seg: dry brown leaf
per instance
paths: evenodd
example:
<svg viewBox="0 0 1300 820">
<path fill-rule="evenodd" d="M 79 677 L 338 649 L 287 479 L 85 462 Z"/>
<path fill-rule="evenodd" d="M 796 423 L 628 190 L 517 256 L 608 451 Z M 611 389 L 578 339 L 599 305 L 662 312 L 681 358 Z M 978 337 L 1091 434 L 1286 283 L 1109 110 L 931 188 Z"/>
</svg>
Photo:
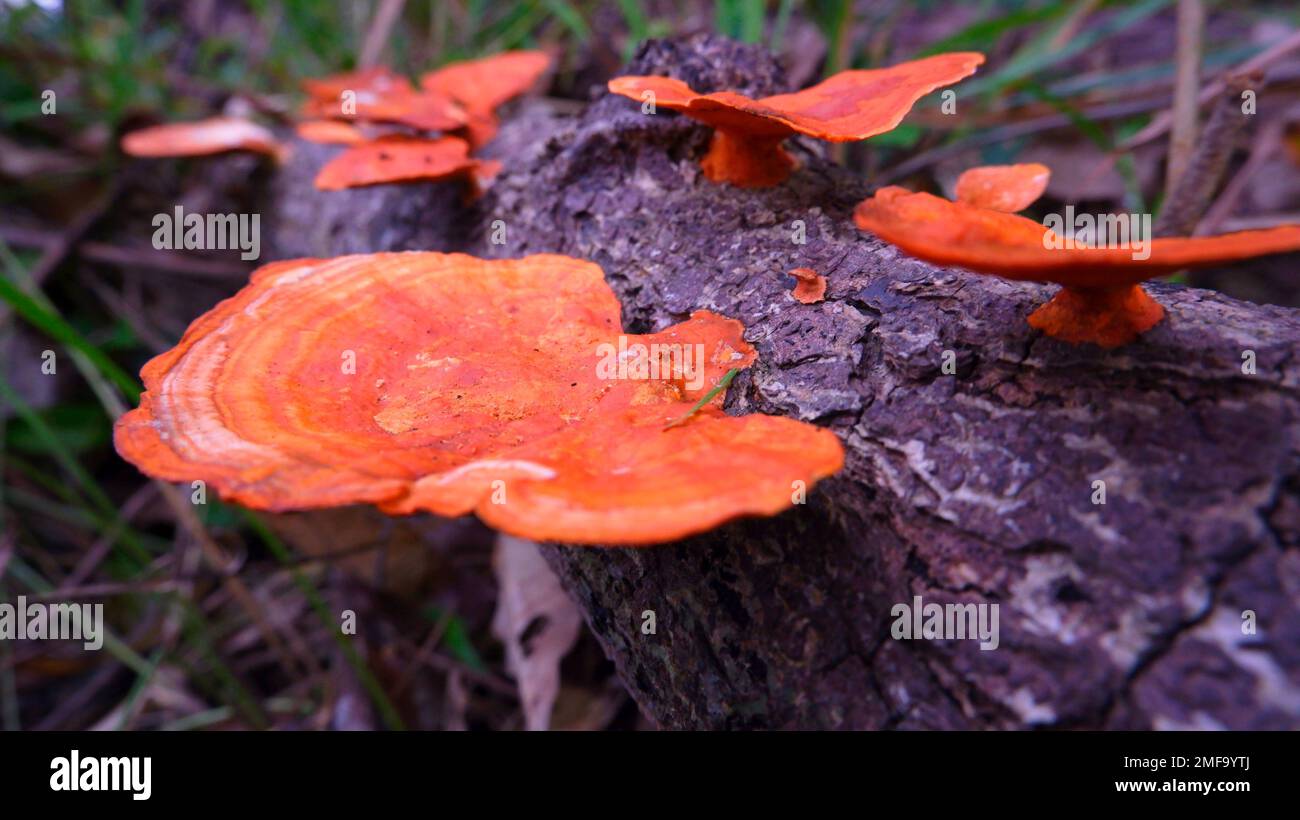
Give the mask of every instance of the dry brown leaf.
<svg viewBox="0 0 1300 820">
<path fill-rule="evenodd" d="M 364 583 L 403 598 L 415 596 L 446 569 L 446 554 L 432 546 L 452 543 L 457 536 L 455 528 L 422 518 L 391 518 L 370 507 L 358 506 L 269 515 L 264 517 L 280 537 L 284 539 L 300 554 L 326 561 Z"/>
<path fill-rule="evenodd" d="M 507 669 L 517 681 L 527 730 L 544 730 L 549 727 L 552 711 L 560 686 L 560 662 L 573 646 L 579 634 L 580 615 L 533 542 L 501 534 L 496 541 L 493 563 L 499 589 L 498 603 L 492 626 L 493 632 L 505 644 Z"/>
</svg>

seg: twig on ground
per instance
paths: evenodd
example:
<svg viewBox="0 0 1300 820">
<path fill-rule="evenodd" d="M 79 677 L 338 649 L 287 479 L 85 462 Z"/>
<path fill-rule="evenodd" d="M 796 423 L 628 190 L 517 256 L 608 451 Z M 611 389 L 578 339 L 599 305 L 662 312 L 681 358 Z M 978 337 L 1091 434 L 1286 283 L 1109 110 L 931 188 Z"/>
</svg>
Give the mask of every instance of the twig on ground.
<svg viewBox="0 0 1300 820">
<path fill-rule="evenodd" d="M 418 663 L 408 664 L 393 687 L 392 693 L 394 697 L 400 697 L 406 690 L 413 680 L 415 671 L 420 665 L 428 663 L 428 657 L 438 645 L 451 622 L 451 612 L 444 612 L 430 629 L 428 635 L 415 651 L 415 659 Z"/>
<path fill-rule="evenodd" d="M 983 133 L 925 151 L 887 170 L 877 182 L 881 185 L 892 184 L 947 159 L 983 146 L 1005 143 L 1020 138 L 1048 131 L 1077 127 L 1077 121 L 1066 114 L 1052 114 L 989 129 Z M 1118 119 L 1159 109 L 1167 103 L 1162 97 L 1153 99 L 1111 103 L 1080 111 L 1081 116 L 1094 122 Z"/>
<path fill-rule="evenodd" d="M 1199 105 L 1207 105 L 1223 93 L 1226 77 L 1236 76 L 1258 72 L 1264 73 L 1278 61 L 1295 51 L 1300 50 L 1300 32 L 1296 32 L 1265 51 L 1242 63 L 1202 88 L 1198 98 Z M 1172 123 L 1172 113 L 1167 111 L 1156 116 L 1146 127 L 1123 142 L 1119 148 L 1126 150 L 1130 150 L 1158 138 L 1168 131 Z"/>
<path fill-rule="evenodd" d="M 1179 0 L 1177 11 L 1177 35 L 1175 83 L 1165 188 L 1166 201 L 1170 198 L 1183 174 L 1187 169 L 1196 146 L 1199 77 L 1205 16 L 1202 0 Z"/>
<path fill-rule="evenodd" d="M 167 340 L 153 328 L 144 317 L 117 292 L 97 277 L 88 277 L 90 288 L 109 309 L 110 313 L 126 322 L 134 333 L 152 350 L 155 355 L 162 353 L 174 346 L 174 340 Z"/>
<path fill-rule="evenodd" d="M 158 271 L 208 279 L 233 280 L 246 279 L 252 269 L 249 265 L 204 258 L 178 251 L 125 247 L 92 241 L 84 241 L 75 245 L 76 254 L 87 260 L 144 271 Z M 47 248 L 61 240 L 60 233 L 17 226 L 0 226 L 0 239 L 20 247 Z"/>
<path fill-rule="evenodd" d="M 1187 168 L 1166 200 L 1154 228 L 1155 236 L 1188 235 L 1193 231 L 1222 180 L 1238 138 L 1251 116 L 1242 111 L 1241 92 L 1260 83 L 1261 74 L 1233 76 L 1225 80 L 1225 88 L 1208 121 Z"/>
<path fill-rule="evenodd" d="M 1280 120 L 1272 120 L 1257 134 L 1246 162 L 1223 190 L 1197 226 L 1195 235 L 1211 235 L 1219 232 L 1221 226 L 1234 210 L 1249 184 L 1281 147 L 1286 125 Z"/>
<path fill-rule="evenodd" d="M 62 594 L 69 588 L 83 584 L 111 551 L 120 535 L 120 530 L 128 525 L 135 515 L 154 499 L 157 491 L 153 484 L 149 483 L 141 487 L 129 497 L 122 507 L 118 518 L 110 528 L 102 534 L 82 557 L 73 570 L 62 582 L 56 591 Z"/>
<path fill-rule="evenodd" d="M 378 63 L 393 27 L 401 15 L 405 0 L 382 0 L 373 18 L 364 40 L 358 63 L 360 68 L 370 68 Z"/>
</svg>

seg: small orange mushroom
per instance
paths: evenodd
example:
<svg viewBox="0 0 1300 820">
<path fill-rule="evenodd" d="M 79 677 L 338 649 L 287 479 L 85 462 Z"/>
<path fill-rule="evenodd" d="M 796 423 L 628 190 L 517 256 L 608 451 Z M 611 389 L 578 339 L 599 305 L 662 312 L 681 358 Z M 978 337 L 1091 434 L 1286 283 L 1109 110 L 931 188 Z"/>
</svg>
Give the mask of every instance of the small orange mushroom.
<svg viewBox="0 0 1300 820">
<path fill-rule="evenodd" d="M 495 137 L 498 125 L 494 111 L 501 105 L 531 88 L 550 65 L 550 56 L 540 51 L 511 51 L 484 58 L 452 63 L 421 76 L 420 84 L 426 91 L 446 96 L 460 104 L 466 111 L 466 123 L 462 130 L 474 150 L 480 147 Z"/>
<path fill-rule="evenodd" d="M 1044 226 L 1028 218 L 888 186 L 856 206 L 855 224 L 916 257 L 937 264 L 958 266 L 980 273 L 1009 279 L 1052 282 L 1064 286 L 1052 299 L 1029 316 L 1029 324 L 1050 336 L 1072 343 L 1090 342 L 1108 348 L 1130 343 L 1161 320 L 1165 311 L 1137 283 L 1187 268 L 1222 264 L 1274 253 L 1300 250 L 1300 225 L 1206 237 L 1150 239 L 1146 258 L 1137 258 L 1133 248 L 1088 247 L 1065 241 Z"/>
<path fill-rule="evenodd" d="M 395 94 L 412 93 L 414 89 L 410 80 L 386 67 L 378 66 L 372 68 L 338 74 L 320 78 L 311 78 L 302 80 L 301 84 L 303 88 L 312 99 L 327 103 L 340 101 L 345 92 L 353 92 L 360 98 L 376 99 Z"/>
<path fill-rule="evenodd" d="M 276 262 L 259 269 L 245 289 L 194 322 L 176 347 L 149 362 L 141 373 L 146 389 L 139 407 L 121 417 L 114 431 L 118 453 L 148 474 L 167 481 L 203 480 L 225 498 L 247 506 L 280 511 L 368 502 L 396 515 L 422 510 L 449 517 L 474 512 L 491 525 L 521 537 L 591 544 L 643 544 L 678 539 L 743 515 L 772 515 L 792 505 L 791 487 L 808 487 L 842 467 L 843 450 L 833 433 L 795 420 L 761 415 L 729 416 L 714 401 L 679 427 L 663 428 L 706 396 L 727 371 L 755 361 L 738 322 L 703 311 L 657 334 L 621 335 L 620 307 L 597 264 L 546 254 L 515 260 L 482 260 L 458 254 L 409 252 Z M 660 368 L 664 352 L 680 351 L 690 361 Z"/>
<path fill-rule="evenodd" d="M 310 99 L 303 105 L 303 113 L 311 117 L 393 123 L 428 131 L 448 131 L 464 127 L 469 119 L 463 108 L 445 95 L 419 91 L 399 91 L 381 95 L 358 95 L 350 107 L 338 99 Z"/>
<path fill-rule="evenodd" d="M 366 137 L 359 128 L 349 123 L 332 120 L 309 120 L 297 124 L 295 130 L 298 136 L 306 141 L 322 144 L 358 145 L 367 141 Z"/>
<path fill-rule="evenodd" d="M 769 187 L 784 181 L 795 167 L 794 159 L 780 146 L 789 135 L 801 134 L 832 142 L 859 141 L 894 129 L 922 96 L 971 75 L 985 58 L 980 53 L 962 52 L 938 55 L 881 69 L 844 71 L 803 91 L 754 99 L 729 91 L 700 95 L 680 80 L 654 76 L 626 76 L 612 79 L 607 86 L 611 92 L 680 112 L 715 128 L 709 150 L 700 162 L 706 177 L 715 182 L 728 182 L 741 187 Z"/>
<path fill-rule="evenodd" d="M 407 78 L 384 67 L 375 68 L 306 80 L 302 84 L 309 97 L 301 109 L 305 116 L 341 120 L 363 120 L 398 124 L 422 130 L 445 131 L 465 127 L 467 120 L 466 112 L 449 95 L 416 89 Z"/>
<path fill-rule="evenodd" d="M 471 196 L 476 195 L 478 184 L 491 178 L 500 167 L 499 163 L 487 163 L 470 157 L 468 143 L 456 137 L 427 139 L 401 135 L 390 135 L 351 147 L 326 163 L 316 175 L 315 184 L 316 189 L 330 191 L 381 184 L 454 179 L 465 179 L 471 184 Z"/>
<path fill-rule="evenodd" d="M 123 151 L 132 156 L 153 158 L 202 156 L 235 151 L 248 151 L 265 154 L 278 159 L 284 157 L 285 149 L 269 130 L 249 120 L 227 117 L 218 117 L 192 122 L 167 124 L 140 129 L 124 135 L 121 141 Z"/>
<path fill-rule="evenodd" d="M 796 268 L 789 271 L 790 275 L 795 277 L 797 281 L 792 291 L 792 298 L 804 304 L 813 304 L 824 300 L 827 284 L 825 277 L 808 268 Z"/>
<path fill-rule="evenodd" d="M 1046 189 L 1051 175 L 1050 169 L 1038 163 L 974 167 L 963 172 L 957 180 L 955 191 L 957 201 L 977 207 L 1010 213 L 1018 212 L 1026 208 L 1042 196 Z"/>
</svg>

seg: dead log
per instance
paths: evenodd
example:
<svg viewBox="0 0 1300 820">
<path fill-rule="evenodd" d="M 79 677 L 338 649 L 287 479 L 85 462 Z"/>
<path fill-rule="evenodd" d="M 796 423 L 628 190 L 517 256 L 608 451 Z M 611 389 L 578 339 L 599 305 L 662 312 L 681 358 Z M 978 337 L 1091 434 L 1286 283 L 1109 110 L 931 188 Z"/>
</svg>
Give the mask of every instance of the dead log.
<svg viewBox="0 0 1300 820">
<path fill-rule="evenodd" d="M 804 167 L 773 190 L 744 190 L 708 183 L 697 168 L 708 130 L 678 115 L 647 115 L 630 99 L 600 95 L 581 115 L 564 119 L 534 107 L 508 122 L 494 150 L 508 165 L 488 195 L 469 211 L 450 209 L 446 186 L 380 188 L 343 195 L 312 192 L 307 151 L 278 180 L 269 210 L 293 254 L 412 248 L 456 249 L 493 257 L 555 251 L 597 261 L 621 299 L 628 330 L 650 332 L 704 307 L 742 320 L 761 360 L 731 386 L 728 408 L 788 415 L 832 428 L 846 444 L 847 467 L 795 509 L 775 519 L 744 521 L 680 543 L 648 549 L 544 549 L 644 712 L 666 727 L 1007 728 L 1038 727 L 1300 729 L 1300 312 L 1239 302 L 1212 292 L 1169 285 L 1151 287 L 1169 318 L 1132 346 L 1109 352 L 1059 343 L 1030 330 L 1024 317 L 1052 294 L 1049 286 L 1006 282 L 914 262 L 852 226 L 850 209 L 869 192 L 863 182 L 824 160 L 816 146 L 795 144 Z M 765 52 L 715 38 L 644 44 L 628 72 L 671 74 L 700 90 L 783 91 L 781 74 Z M 897 604 L 997 604 L 998 648 L 982 651 L 977 640 L 904 640 L 891 637 Z M 830 280 L 826 301 L 804 306 L 790 299 L 793 267 L 811 267 Z"/>
</svg>

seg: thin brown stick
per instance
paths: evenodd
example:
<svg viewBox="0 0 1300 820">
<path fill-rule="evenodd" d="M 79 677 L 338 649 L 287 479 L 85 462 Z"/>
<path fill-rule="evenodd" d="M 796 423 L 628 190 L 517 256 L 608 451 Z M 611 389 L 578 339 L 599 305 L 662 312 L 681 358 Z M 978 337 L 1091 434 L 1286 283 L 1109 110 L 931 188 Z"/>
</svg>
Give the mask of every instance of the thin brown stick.
<svg viewBox="0 0 1300 820">
<path fill-rule="evenodd" d="M 1196 147 L 1199 77 L 1205 16 L 1202 0 L 1179 0 L 1177 12 L 1176 72 L 1165 189 L 1166 200 L 1171 197 L 1178 182 L 1187 168 Z"/>
<path fill-rule="evenodd" d="M 318 675 L 322 670 L 318 661 L 294 631 L 288 630 L 284 636 L 295 652 L 290 652 L 280 635 L 272 626 L 259 602 L 242 580 L 233 575 L 225 575 L 223 585 L 248 615 L 265 641 L 281 655 L 281 663 L 293 677 L 301 674 L 293 658 Z M 202 557 L 209 566 L 220 573 L 230 563 L 225 552 L 208 533 L 192 507 L 175 486 L 161 481 L 156 481 L 165 501 L 181 525 L 190 531 L 200 547 Z"/>
<path fill-rule="evenodd" d="M 399 636 L 398 641 L 409 649 L 419 662 L 443 672 L 459 671 L 472 681 L 482 685 L 498 694 L 514 699 L 519 697 L 518 688 L 508 680 L 491 672 L 481 672 L 456 659 L 434 651 L 418 654 L 418 648 L 413 641 Z"/>
<path fill-rule="evenodd" d="M 73 601 L 84 598 L 103 598 L 134 594 L 152 594 L 178 592 L 183 586 L 171 579 L 158 579 L 150 581 L 92 584 L 76 587 L 65 584 L 58 589 L 45 592 L 29 592 L 24 596 L 29 600 Z"/>
<path fill-rule="evenodd" d="M 1248 158 L 1243 166 L 1230 181 L 1196 227 L 1196 235 L 1209 235 L 1219 232 L 1221 226 L 1233 211 L 1251 182 L 1282 146 L 1285 123 L 1280 120 L 1272 120 L 1257 135 Z"/>
<path fill-rule="evenodd" d="M 419 664 L 408 664 L 395 684 L 392 689 L 392 695 L 399 698 L 407 689 L 413 680 L 415 671 L 420 664 L 427 663 L 427 656 L 434 651 L 451 623 L 451 612 L 445 612 L 431 628 L 426 638 L 415 651 L 415 659 Z"/>
<path fill-rule="evenodd" d="M 401 15 L 405 0 L 382 0 L 377 10 L 365 37 L 358 63 L 360 68 L 370 68 L 378 63 L 393 27 Z"/>
<path fill-rule="evenodd" d="M 155 355 L 162 353 L 174 346 L 174 341 L 165 338 L 149 324 L 145 317 L 112 288 L 97 277 L 92 276 L 88 278 L 90 288 L 109 309 L 110 313 L 126 322 L 134 333 L 152 350 Z"/>
<path fill-rule="evenodd" d="M 1241 96 L 1245 89 L 1259 83 L 1260 75 L 1237 75 L 1227 79 L 1222 93 L 1186 170 L 1180 178 L 1171 195 L 1167 198 L 1154 227 L 1155 236 L 1189 235 L 1195 228 L 1222 180 L 1238 138 L 1251 116 L 1242 111 Z"/>
<path fill-rule="evenodd" d="M 1061 49 L 1073 39 L 1091 14 L 1095 11 L 1099 4 L 1098 0 L 1087 0 L 1070 10 L 1066 19 L 1051 40 L 1048 47 L 1054 50 Z"/>
<path fill-rule="evenodd" d="M 1053 114 L 993 128 L 980 134 L 928 150 L 890 168 L 875 182 L 880 185 L 891 184 L 949 158 L 978 147 L 1006 142 L 1022 137 L 1049 131 L 1076 127 L 1075 121 L 1065 114 Z M 1082 111 L 1083 116 L 1092 121 L 1104 121 L 1126 117 L 1155 110 L 1166 104 L 1163 99 L 1153 98 L 1148 100 L 1128 101 L 1102 105 Z"/>
<path fill-rule="evenodd" d="M 0 536 L 0 578 L 3 578 L 9 562 L 15 551 L 16 535 L 14 531 L 10 530 Z"/>
<path fill-rule="evenodd" d="M 67 594 L 67 588 L 75 587 L 85 582 L 108 554 L 120 534 L 120 530 L 126 527 L 139 511 L 154 500 L 157 491 L 153 483 L 144 485 L 131 495 L 121 508 L 118 520 L 108 532 L 102 534 L 78 562 L 71 573 L 66 577 L 52 595 Z"/>
<path fill-rule="evenodd" d="M 246 279 L 253 268 L 247 265 L 203 258 L 177 251 L 124 247 L 93 241 L 83 241 L 75 245 L 75 254 L 88 260 L 138 270 L 157 271 L 208 279 L 233 280 Z M 47 249 L 61 241 L 61 235 L 57 232 L 18 226 L 0 226 L 0 239 L 20 247 Z"/>
<path fill-rule="evenodd" d="M 56 234 L 51 234 L 49 241 L 43 244 L 43 254 L 29 270 L 29 276 L 34 287 L 40 288 L 48 275 L 61 264 L 84 235 L 103 217 L 125 188 L 124 175 L 118 175 L 105 191 L 90 205 L 77 214 L 68 226 Z M 12 310 L 7 303 L 0 306 L 0 326 L 7 322 Z"/>
<path fill-rule="evenodd" d="M 1259 230 L 1300 223 L 1300 212 L 1291 212 L 1287 213 L 1278 213 L 1255 216 L 1229 218 L 1222 223 L 1221 228 L 1223 232 L 1230 232 L 1250 230 Z"/>
<path fill-rule="evenodd" d="M 1294 51 L 1300 50 L 1300 32 L 1296 32 L 1263 52 L 1231 69 L 1220 77 L 1203 87 L 1198 98 L 1199 104 L 1207 105 L 1222 94 L 1225 86 L 1224 77 L 1266 72 L 1271 66 Z M 1168 131 L 1172 123 L 1172 113 L 1167 111 L 1156 116 L 1146 127 L 1123 142 L 1119 147 L 1123 150 L 1130 150 L 1159 138 Z"/>
<path fill-rule="evenodd" d="M 70 695 L 59 699 L 52 710 L 44 716 L 31 728 L 35 731 L 47 731 L 61 728 L 70 717 L 80 709 L 91 704 L 96 696 L 121 673 L 126 672 L 125 666 L 111 664 L 102 667 L 94 673 L 75 691 Z M 91 722 L 85 719 L 82 724 Z"/>
</svg>

